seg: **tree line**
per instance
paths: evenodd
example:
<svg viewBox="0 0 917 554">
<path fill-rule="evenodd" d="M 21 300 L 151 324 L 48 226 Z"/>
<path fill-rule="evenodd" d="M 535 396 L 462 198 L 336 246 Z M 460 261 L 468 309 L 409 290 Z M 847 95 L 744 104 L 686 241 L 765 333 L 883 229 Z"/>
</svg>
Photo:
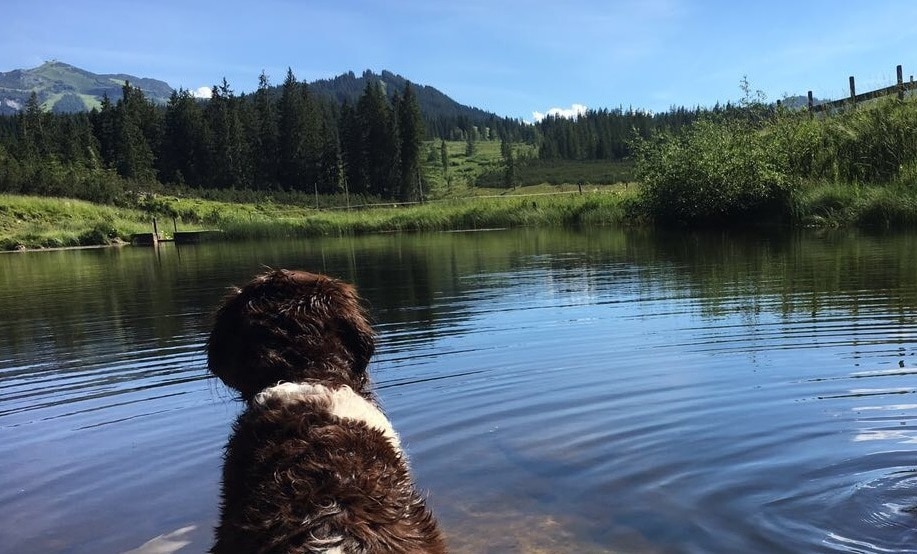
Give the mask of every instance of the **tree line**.
<svg viewBox="0 0 917 554">
<path fill-rule="evenodd" d="M 141 90 L 125 82 L 121 98 L 114 102 L 104 97 L 99 108 L 88 113 L 54 114 L 43 111 L 34 93 L 19 115 L 0 117 L 0 192 L 71 196 L 106 202 L 114 201 L 127 188 L 161 185 L 211 190 L 280 191 L 320 195 L 343 194 L 370 196 L 388 200 L 411 201 L 423 198 L 420 149 L 427 131 L 411 84 L 388 100 L 379 82 L 369 82 L 355 104 L 339 105 L 315 93 L 289 70 L 279 92 L 262 73 L 255 93 L 236 95 L 225 80 L 211 91 L 211 99 L 203 101 L 184 90 L 175 91 L 164 108 L 146 99 Z"/>
<path fill-rule="evenodd" d="M 688 126 L 710 110 L 701 108 L 690 109 L 683 107 L 673 107 L 668 112 L 654 113 L 641 110 L 619 108 L 614 109 L 589 110 L 575 118 L 547 116 L 538 123 L 541 139 L 539 157 L 543 160 L 608 160 L 619 161 L 631 157 L 633 153 L 632 142 L 637 138 L 647 138 L 659 131 L 677 131 Z M 718 106 L 712 111 L 720 111 Z"/>
<path fill-rule="evenodd" d="M 289 69 L 281 86 L 273 86 L 263 72 L 255 93 L 236 95 L 225 80 L 212 88 L 210 100 L 195 98 L 189 90 L 174 91 L 166 106 L 157 106 L 127 82 L 117 102 L 104 97 L 100 107 L 88 113 L 54 114 L 43 111 L 34 94 L 20 114 L 0 117 L 0 192 L 78 197 L 101 202 L 115 202 L 126 192 L 160 187 L 195 190 L 205 194 L 244 192 L 363 196 L 389 201 L 422 201 L 425 192 L 420 149 L 424 138 L 466 141 L 466 155 L 474 156 L 476 140 L 501 140 L 504 168 L 501 181 L 514 184 L 527 162 L 513 158 L 511 143 L 538 144 L 538 157 L 547 164 L 557 160 L 618 161 L 634 157 L 635 138 L 645 139 L 662 131 L 679 131 L 711 113 L 731 113 L 742 107 L 727 106 L 710 109 L 673 108 L 664 113 L 617 109 L 590 110 L 574 119 L 550 116 L 533 125 L 492 115 L 478 120 L 468 113 L 429 108 L 424 116 L 414 86 L 401 80 L 387 92 L 371 72 L 363 75 L 364 88 L 358 96 L 346 86 L 338 98 L 321 88 L 334 83 L 300 83 Z M 358 81 L 352 73 L 342 82 L 352 88 Z M 426 102 L 436 97 L 425 91 Z"/>
</svg>

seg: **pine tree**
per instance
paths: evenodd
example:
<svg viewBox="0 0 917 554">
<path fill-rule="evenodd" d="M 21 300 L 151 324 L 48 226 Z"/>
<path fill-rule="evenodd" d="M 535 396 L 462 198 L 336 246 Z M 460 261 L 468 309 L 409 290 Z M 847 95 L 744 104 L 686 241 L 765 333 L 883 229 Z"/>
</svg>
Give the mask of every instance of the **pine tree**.
<svg viewBox="0 0 917 554">
<path fill-rule="evenodd" d="M 400 199 L 404 202 L 413 201 L 418 199 L 423 200 L 423 194 L 420 176 L 420 151 L 423 139 L 424 127 L 416 96 L 410 83 L 406 84 L 403 95 L 395 105 L 398 125 L 400 161 L 399 171 L 401 180 L 400 193 Z"/>
<path fill-rule="evenodd" d="M 501 152 L 504 162 L 504 187 L 515 189 L 516 176 L 515 175 L 515 163 L 512 145 L 504 138 L 501 142 Z"/>
<path fill-rule="evenodd" d="M 391 199 L 400 188 L 399 169 L 398 136 L 395 118 L 378 82 L 372 82 L 367 85 L 357 105 L 357 115 L 362 131 L 362 142 L 366 172 L 368 179 L 368 193 L 382 198 Z"/>
<path fill-rule="evenodd" d="M 93 126 L 93 133 L 99 143 L 99 153 L 104 167 L 111 168 L 115 167 L 116 122 L 117 116 L 115 109 L 107 94 L 104 93 L 99 110 L 93 109 L 89 116 Z"/>
<path fill-rule="evenodd" d="M 144 181 L 155 181 L 153 146 L 158 142 L 157 137 L 159 129 L 155 108 L 144 96 L 141 90 L 125 82 L 122 88 L 122 97 L 115 106 L 114 165 L 120 175 L 126 178 Z"/>
<path fill-rule="evenodd" d="M 240 188 L 248 186 L 251 176 L 247 143 L 244 136 L 240 102 L 233 92 L 224 78 L 220 87 L 213 87 L 211 97 L 206 110 L 206 119 L 212 135 L 212 140 L 210 145 L 211 167 L 214 177 L 213 184 L 218 188 Z"/>
<path fill-rule="evenodd" d="M 191 92 L 179 89 L 171 95 L 165 111 L 163 125 L 163 138 L 158 167 L 161 182 L 199 186 L 210 185 L 210 175 L 208 171 L 209 155 L 204 124 L 203 111 Z"/>
<path fill-rule="evenodd" d="M 291 69 L 289 69 L 282 88 L 281 100 L 278 107 L 279 117 L 279 157 L 280 179 L 286 190 L 297 190 L 311 192 L 317 179 L 321 145 L 319 138 L 319 113 L 306 85 L 297 81 Z"/>
<path fill-rule="evenodd" d="M 449 165 L 447 145 L 444 138 L 442 138 L 440 146 L 440 158 L 443 175 L 445 177 L 448 172 L 448 163 Z"/>
<path fill-rule="evenodd" d="M 476 149 L 474 127 L 470 126 L 465 130 L 466 138 L 466 144 L 465 153 L 466 157 L 470 157 L 474 155 Z"/>
<path fill-rule="evenodd" d="M 35 92 L 33 90 L 26 104 L 26 109 L 19 114 L 19 134 L 20 156 L 22 160 L 34 162 L 46 156 L 48 148 L 45 130 L 44 114 Z"/>
<path fill-rule="evenodd" d="M 342 106 L 339 124 L 339 133 L 343 166 L 345 194 L 367 194 L 369 178 L 366 166 L 366 157 L 363 142 L 363 131 L 357 113 L 346 101 Z"/>
<path fill-rule="evenodd" d="M 340 141 L 334 125 L 323 122 L 321 131 L 322 143 L 321 155 L 319 162 L 319 173 L 317 181 L 317 190 L 323 194 L 335 194 L 343 189 L 343 173 Z"/>
<path fill-rule="evenodd" d="M 255 173 L 255 180 L 257 188 L 268 190 L 277 184 L 279 180 L 278 168 L 279 164 L 279 135 L 276 105 L 270 95 L 270 84 L 267 76 L 263 71 L 259 78 L 259 86 L 255 96 L 255 110 L 258 126 L 255 158 L 256 162 Z"/>
</svg>

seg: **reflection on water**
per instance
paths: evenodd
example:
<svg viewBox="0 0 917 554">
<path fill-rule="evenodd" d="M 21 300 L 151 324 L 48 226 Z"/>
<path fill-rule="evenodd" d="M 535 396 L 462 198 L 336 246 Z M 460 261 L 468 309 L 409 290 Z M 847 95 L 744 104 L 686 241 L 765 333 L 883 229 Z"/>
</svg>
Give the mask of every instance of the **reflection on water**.
<svg viewBox="0 0 917 554">
<path fill-rule="evenodd" d="M 485 233 L 385 236 L 277 242 L 12 254 L 0 256 L 0 500 L 0 543 L 13 552 L 126 552 L 158 536 L 188 544 L 181 552 L 206 551 L 217 510 L 221 448 L 239 406 L 207 375 L 202 350 L 212 310 L 229 284 L 240 284 L 265 267 L 295 267 L 324 272 L 356 283 L 370 302 L 382 342 L 372 370 L 385 407 L 401 433 L 418 476 L 457 552 L 917 552 L 917 365 L 914 322 L 917 315 L 917 236 L 798 235 L 763 238 L 721 234 L 670 236 L 612 230 L 573 232 L 527 230 Z"/>
</svg>

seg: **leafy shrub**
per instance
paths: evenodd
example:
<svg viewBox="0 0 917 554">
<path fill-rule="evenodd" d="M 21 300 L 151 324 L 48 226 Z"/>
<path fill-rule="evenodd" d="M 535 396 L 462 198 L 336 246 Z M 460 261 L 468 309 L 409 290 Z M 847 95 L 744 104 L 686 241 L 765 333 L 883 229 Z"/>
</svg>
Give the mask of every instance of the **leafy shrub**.
<svg viewBox="0 0 917 554">
<path fill-rule="evenodd" d="M 751 122 L 739 119 L 721 120 L 705 119 L 697 122 L 680 135 L 661 135 L 647 141 L 639 140 L 635 143 L 637 173 L 644 185 L 641 201 L 644 212 L 661 225 L 702 226 L 726 223 L 753 223 L 778 220 L 790 212 L 793 180 L 786 173 L 787 160 L 774 147 L 773 137 L 758 130 Z"/>
<path fill-rule="evenodd" d="M 84 246 L 95 245 L 105 245 L 110 244 L 112 240 L 118 238 L 119 234 L 118 230 L 110 223 L 106 222 L 98 222 L 91 229 L 80 234 L 77 239 L 79 244 Z"/>
</svg>

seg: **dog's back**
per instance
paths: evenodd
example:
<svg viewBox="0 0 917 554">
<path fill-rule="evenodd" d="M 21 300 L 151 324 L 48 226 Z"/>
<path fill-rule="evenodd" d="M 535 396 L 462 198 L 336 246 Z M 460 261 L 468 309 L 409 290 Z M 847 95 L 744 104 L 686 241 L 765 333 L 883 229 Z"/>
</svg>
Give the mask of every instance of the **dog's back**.
<svg viewBox="0 0 917 554">
<path fill-rule="evenodd" d="M 351 286 L 320 276 L 299 272 L 272 272 L 230 295 L 219 312 L 208 347 L 210 370 L 239 391 L 249 403 L 234 425 L 224 461 L 222 513 L 212 553 L 257 552 L 297 553 L 446 552 L 433 516 L 415 488 L 397 435 L 369 392 L 365 368 L 374 347 L 370 329 Z M 244 344 L 252 339 L 268 343 L 273 353 L 287 353 L 266 367 L 264 345 Z M 248 379 L 244 372 L 245 356 L 258 355 L 259 373 Z M 275 384 L 261 388 L 266 372 Z M 290 332 L 323 334 L 319 337 L 295 336 Z M 214 350 L 223 347 L 236 351 L 234 355 Z M 271 297 L 271 307 L 264 305 L 262 297 Z M 240 335 L 233 340 L 224 333 Z M 324 350 L 313 345 L 330 345 Z"/>
</svg>

